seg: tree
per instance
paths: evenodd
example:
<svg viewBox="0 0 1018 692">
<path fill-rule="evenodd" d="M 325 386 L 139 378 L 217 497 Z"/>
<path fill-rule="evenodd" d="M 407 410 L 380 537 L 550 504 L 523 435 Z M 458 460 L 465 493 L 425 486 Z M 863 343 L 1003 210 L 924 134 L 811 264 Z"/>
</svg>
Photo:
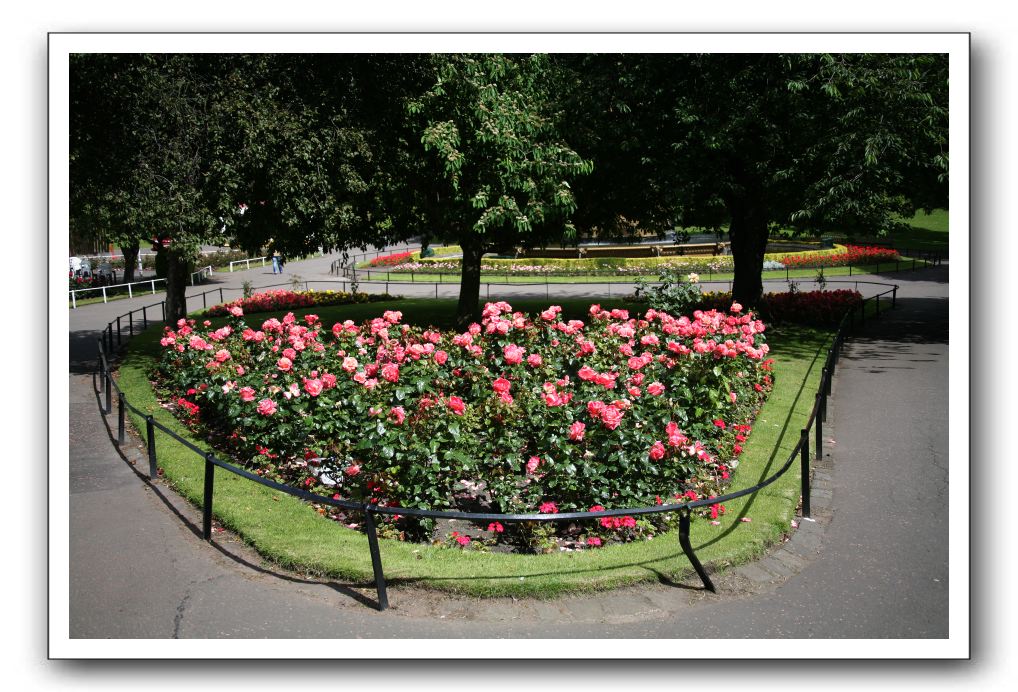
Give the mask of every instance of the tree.
<svg viewBox="0 0 1018 692">
<path fill-rule="evenodd" d="M 419 119 L 422 146 L 441 173 L 424 192 L 431 199 L 414 207 L 427 218 L 429 228 L 459 243 L 463 250 L 461 282 L 457 316 L 462 325 L 477 317 L 482 256 L 489 251 L 507 252 L 518 246 L 530 246 L 576 235 L 568 216 L 576 209 L 569 181 L 592 170 L 592 166 L 568 146 L 560 136 L 547 83 L 542 79 L 548 67 L 547 55 L 520 56 L 486 55 L 436 55 L 438 79 L 426 93 L 408 102 L 408 114 Z"/>
<path fill-rule="evenodd" d="M 81 237 L 115 242 L 123 250 L 125 263 L 124 281 L 132 282 L 141 242 L 146 235 L 146 229 L 138 227 L 132 216 L 133 209 L 125 183 L 135 171 L 130 157 L 118 155 L 119 148 L 132 146 L 132 135 L 128 118 L 131 90 L 129 82 L 123 75 L 116 57 L 103 55 L 72 55 L 71 60 L 69 99 L 70 143 L 69 175 L 70 185 L 69 214 L 72 228 Z"/>
<path fill-rule="evenodd" d="M 770 229 L 778 224 L 802 231 L 875 232 L 894 228 L 896 216 L 947 204 L 947 59 L 939 55 L 800 55 L 756 54 L 692 55 L 564 56 L 558 60 L 573 76 L 564 81 L 572 119 L 568 129 L 578 150 L 595 161 L 597 170 L 577 186 L 578 218 L 589 227 L 618 228 L 620 214 L 630 225 L 659 226 L 674 217 L 681 225 L 719 228 L 727 223 L 735 264 L 734 295 L 738 301 L 752 305 L 762 293 L 761 266 Z"/>
</svg>

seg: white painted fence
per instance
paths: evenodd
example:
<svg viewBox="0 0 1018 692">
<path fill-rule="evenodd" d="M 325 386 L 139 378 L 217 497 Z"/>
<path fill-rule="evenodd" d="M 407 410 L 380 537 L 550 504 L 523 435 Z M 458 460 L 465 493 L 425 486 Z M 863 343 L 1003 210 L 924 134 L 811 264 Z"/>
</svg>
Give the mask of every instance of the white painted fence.
<svg viewBox="0 0 1018 692">
<path fill-rule="evenodd" d="M 165 284 L 165 278 L 160 278 L 142 281 L 81 289 L 68 290 L 72 309 L 76 309 L 78 294 L 83 294 L 100 292 L 104 303 L 108 302 L 108 290 L 116 289 L 120 291 L 126 287 L 129 298 L 133 298 L 135 292 L 141 294 L 148 293 L 155 294 L 157 283 Z M 200 283 L 212 273 L 212 266 L 207 266 L 191 274 L 191 286 L 195 285 L 196 281 Z"/>
</svg>

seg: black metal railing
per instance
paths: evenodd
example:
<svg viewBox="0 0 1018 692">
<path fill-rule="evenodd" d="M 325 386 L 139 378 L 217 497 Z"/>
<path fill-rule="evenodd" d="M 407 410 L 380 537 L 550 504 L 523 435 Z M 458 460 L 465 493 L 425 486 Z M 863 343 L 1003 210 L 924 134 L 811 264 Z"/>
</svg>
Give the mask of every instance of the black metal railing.
<svg viewBox="0 0 1018 692">
<path fill-rule="evenodd" d="M 100 402 L 106 415 L 112 414 L 114 390 L 117 398 L 118 413 L 117 444 L 124 445 L 126 411 L 130 410 L 145 421 L 149 476 L 154 481 L 158 476 L 155 433 L 158 429 L 202 458 L 205 466 L 202 511 L 202 535 L 205 541 L 212 541 L 212 526 L 215 467 L 304 500 L 363 513 L 377 596 L 377 608 L 382 611 L 388 607 L 388 597 L 374 515 L 396 515 L 432 519 L 460 519 L 475 522 L 557 522 L 674 512 L 679 514 L 678 544 L 707 590 L 716 591 L 714 584 L 697 557 L 689 539 L 691 511 L 697 508 L 725 502 L 754 493 L 776 481 L 798 460 L 801 478 L 801 514 L 805 519 L 811 516 L 810 488 L 811 466 L 810 430 L 815 434 L 814 459 L 823 457 L 823 425 L 827 419 L 827 398 L 831 396 L 833 379 L 843 343 L 849 333 L 865 324 L 868 308 L 872 303 L 876 317 L 881 314 L 881 299 L 896 308 L 898 285 L 876 284 L 889 288 L 863 300 L 844 315 L 828 350 L 812 409 L 801 430 L 799 439 L 780 470 L 753 486 L 719 496 L 674 504 L 551 514 L 517 514 L 483 513 L 378 506 L 374 504 L 335 499 L 269 480 L 219 458 L 176 433 L 130 403 L 113 379 L 104 337 L 99 340 L 98 368 L 92 379 L 95 390 L 106 399 Z M 112 334 L 112 321 L 103 334 Z M 121 318 L 117 318 L 118 334 Z"/>
</svg>

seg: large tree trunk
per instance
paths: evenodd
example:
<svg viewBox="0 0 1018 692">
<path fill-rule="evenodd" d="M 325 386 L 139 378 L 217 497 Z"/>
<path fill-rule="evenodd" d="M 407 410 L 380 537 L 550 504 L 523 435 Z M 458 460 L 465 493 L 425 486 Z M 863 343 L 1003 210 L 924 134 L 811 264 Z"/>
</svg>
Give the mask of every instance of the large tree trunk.
<svg viewBox="0 0 1018 692">
<path fill-rule="evenodd" d="M 747 307 L 756 306 L 763 292 L 762 275 L 764 257 L 768 236 L 768 218 L 762 206 L 751 203 L 730 206 L 731 221 L 729 234 L 734 263 L 733 300 Z"/>
<path fill-rule="evenodd" d="M 463 251 L 460 291 L 456 319 L 457 328 L 465 329 L 469 324 L 478 320 L 480 315 L 479 304 L 479 295 L 481 272 L 481 261 L 484 251 L 483 244 L 475 238 L 467 238 L 460 243 Z"/>
<path fill-rule="evenodd" d="M 166 324 L 172 326 L 179 320 L 187 315 L 185 292 L 189 278 L 189 262 L 187 257 L 171 248 L 167 248 L 159 251 L 166 253 L 167 266 L 166 273 Z"/>
<path fill-rule="evenodd" d="M 138 240 L 134 240 L 131 244 L 121 244 L 120 247 L 123 253 L 125 266 L 124 264 L 123 283 L 130 283 L 134 281 L 140 247 Z"/>
</svg>

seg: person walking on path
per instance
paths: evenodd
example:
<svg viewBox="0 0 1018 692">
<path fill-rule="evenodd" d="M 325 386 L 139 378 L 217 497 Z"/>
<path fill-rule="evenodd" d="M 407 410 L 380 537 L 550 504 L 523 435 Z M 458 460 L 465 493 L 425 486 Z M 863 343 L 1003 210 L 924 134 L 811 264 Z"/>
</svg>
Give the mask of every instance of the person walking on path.
<svg viewBox="0 0 1018 692">
<path fill-rule="evenodd" d="M 274 250 L 272 257 L 272 274 L 282 274 L 282 256 L 278 250 Z"/>
</svg>

